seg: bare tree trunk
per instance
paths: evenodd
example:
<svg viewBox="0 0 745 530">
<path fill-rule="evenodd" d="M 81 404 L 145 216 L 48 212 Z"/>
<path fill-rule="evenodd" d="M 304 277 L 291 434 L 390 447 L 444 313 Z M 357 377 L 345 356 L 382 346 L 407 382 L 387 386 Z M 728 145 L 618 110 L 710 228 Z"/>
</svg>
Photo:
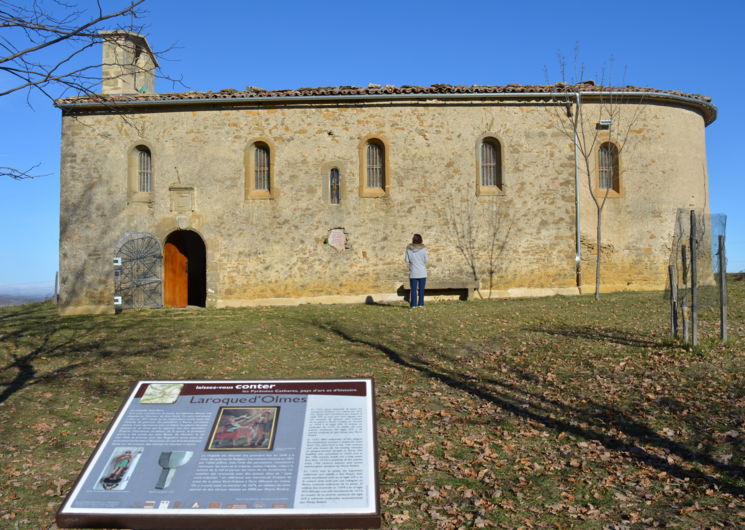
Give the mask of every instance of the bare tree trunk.
<svg viewBox="0 0 745 530">
<path fill-rule="evenodd" d="M 601 271 L 602 253 L 602 218 L 605 204 L 608 196 L 609 190 L 606 191 L 602 201 L 598 202 L 597 198 L 592 194 L 597 209 L 596 238 L 597 252 L 595 277 L 595 300 L 600 300 Z"/>
</svg>

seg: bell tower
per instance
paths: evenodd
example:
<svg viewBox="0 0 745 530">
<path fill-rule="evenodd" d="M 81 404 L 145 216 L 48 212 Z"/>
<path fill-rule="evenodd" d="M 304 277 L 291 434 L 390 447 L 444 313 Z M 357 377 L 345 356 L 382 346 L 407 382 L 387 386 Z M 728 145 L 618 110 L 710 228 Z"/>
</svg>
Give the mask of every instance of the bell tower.
<svg viewBox="0 0 745 530">
<path fill-rule="evenodd" d="M 122 30 L 100 31 L 103 43 L 102 74 L 102 94 L 146 94 L 155 92 L 155 71 L 158 66 L 157 61 L 145 37 L 133 32 Z"/>
</svg>

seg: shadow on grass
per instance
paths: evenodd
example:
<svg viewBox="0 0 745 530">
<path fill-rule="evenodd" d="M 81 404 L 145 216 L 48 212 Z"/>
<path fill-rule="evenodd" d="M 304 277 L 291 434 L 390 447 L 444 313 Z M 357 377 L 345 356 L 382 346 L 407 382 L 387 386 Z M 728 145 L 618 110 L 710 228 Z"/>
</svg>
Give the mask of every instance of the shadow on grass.
<svg viewBox="0 0 745 530">
<path fill-rule="evenodd" d="M 4 325 L 16 327 L 0 334 L 0 343 L 6 351 L 10 361 L 0 368 L 0 388 L 4 387 L 0 393 L 0 403 L 4 402 L 16 393 L 32 385 L 73 376 L 82 368 L 94 366 L 103 359 L 154 355 L 168 347 L 163 344 L 152 342 L 147 345 L 121 351 L 110 348 L 106 339 L 102 337 L 95 337 L 96 320 L 76 318 L 60 318 L 51 320 L 44 304 L 35 304 L 23 310 L 1 315 L 0 320 L 5 320 Z M 48 361 L 62 359 L 64 365 L 44 373 L 37 365 L 39 360 Z M 123 333 L 137 323 L 127 320 L 114 326 L 106 326 L 116 332 Z M 27 352 L 21 353 L 27 343 L 33 345 Z"/>
<path fill-rule="evenodd" d="M 667 344 L 660 341 L 644 339 L 638 338 L 638 333 L 633 335 L 624 330 L 601 328 L 595 328 L 588 326 L 568 326 L 551 329 L 541 328 L 531 328 L 524 330 L 531 332 L 542 333 L 554 336 L 563 336 L 569 338 L 580 338 L 607 343 L 612 343 L 626 346 L 663 348 Z"/>
<path fill-rule="evenodd" d="M 598 442 L 607 449 L 644 462 L 648 465 L 682 479 L 687 478 L 691 480 L 713 485 L 725 492 L 737 495 L 745 495 L 745 489 L 699 471 L 687 469 L 662 457 L 644 449 L 643 445 L 654 447 L 668 452 L 690 463 L 709 466 L 736 479 L 745 478 L 745 467 L 721 463 L 708 455 L 661 435 L 623 411 L 589 399 L 581 399 L 586 408 L 577 408 L 498 379 L 486 379 L 438 366 L 413 354 L 406 355 L 380 343 L 357 337 L 335 325 L 313 323 L 318 327 L 343 339 L 352 344 L 367 346 L 382 353 L 392 362 L 403 367 L 417 371 L 452 388 L 489 402 L 518 417 L 527 419 L 559 432 Z M 538 380 L 535 376 L 512 369 L 513 373 L 522 380 Z M 647 345 L 658 343 L 642 340 L 638 342 Z M 593 334 L 593 338 L 603 340 L 600 334 Z M 629 340 L 612 334 L 618 340 Z M 638 341 L 628 341 L 636 347 Z"/>
<path fill-rule="evenodd" d="M 0 315 L 0 321 L 15 318 L 26 315 L 30 314 L 39 310 L 39 307 L 43 305 L 43 302 L 36 302 L 15 306 L 11 306 L 6 314 Z"/>
<path fill-rule="evenodd" d="M 404 304 L 400 301 L 376 301 L 373 296 L 367 296 L 365 300 L 364 304 L 369 306 L 388 307 L 398 309 L 409 309 L 408 303 Z"/>
</svg>

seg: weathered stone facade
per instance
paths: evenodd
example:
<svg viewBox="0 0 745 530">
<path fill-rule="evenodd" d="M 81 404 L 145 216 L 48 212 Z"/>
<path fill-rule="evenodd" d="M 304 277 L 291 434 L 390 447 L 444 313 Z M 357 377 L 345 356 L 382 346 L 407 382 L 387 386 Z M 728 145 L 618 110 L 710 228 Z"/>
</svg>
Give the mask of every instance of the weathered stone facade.
<svg viewBox="0 0 745 530">
<path fill-rule="evenodd" d="M 497 296 L 576 293 L 575 160 L 573 141 L 557 127 L 555 98 L 538 98 L 525 86 L 523 98 L 497 91 L 487 93 L 477 88 L 461 98 L 442 88 L 424 94 L 400 89 L 374 97 L 364 89 L 345 96 L 304 97 L 302 93 L 261 97 L 251 93 L 159 95 L 103 99 L 73 98 L 57 102 L 63 110 L 61 188 L 61 310 L 68 313 L 114 311 L 115 278 L 112 262 L 128 233 L 150 233 L 162 246 L 173 231 L 188 230 L 199 235 L 206 249 L 206 306 L 217 306 L 324 301 L 347 302 L 393 298 L 406 273 L 403 252 L 413 233 L 421 233 L 430 250 L 429 277 L 444 279 L 473 278 L 474 268 L 485 294 L 490 287 Z M 604 214 L 604 290 L 663 289 L 676 209 L 706 207 L 707 187 L 704 127 L 715 118 L 715 109 L 701 98 L 657 91 L 628 107 L 644 106 L 620 160 L 621 193 L 608 199 Z M 584 176 L 579 179 L 582 280 L 586 290 L 594 283 L 595 211 Z M 502 187 L 496 194 L 479 193 L 480 145 L 485 137 L 497 139 L 501 147 Z M 386 190 L 380 197 L 364 197 L 365 145 L 373 137 L 385 148 Z M 252 198 L 246 187 L 253 175 L 251 147 L 258 141 L 271 152 L 271 189 L 265 198 Z M 143 195 L 133 183 L 133 151 L 144 145 L 152 155 L 152 189 Z M 335 167 L 340 175 L 340 203 L 331 203 L 328 174 Z M 342 229 L 346 240 L 342 251 L 327 243 L 331 229 Z M 583 105 L 598 105 L 588 92 Z"/>
</svg>

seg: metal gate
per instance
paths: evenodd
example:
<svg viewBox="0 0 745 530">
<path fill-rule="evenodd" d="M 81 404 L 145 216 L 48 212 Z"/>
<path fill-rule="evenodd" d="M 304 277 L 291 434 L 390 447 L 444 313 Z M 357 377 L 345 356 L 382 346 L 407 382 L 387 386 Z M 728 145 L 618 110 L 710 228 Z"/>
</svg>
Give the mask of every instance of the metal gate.
<svg viewBox="0 0 745 530">
<path fill-rule="evenodd" d="M 130 238 L 123 243 L 114 259 L 115 297 L 115 304 L 123 309 L 162 308 L 162 252 L 160 244 L 155 238 L 148 234 L 124 234 Z"/>
</svg>

